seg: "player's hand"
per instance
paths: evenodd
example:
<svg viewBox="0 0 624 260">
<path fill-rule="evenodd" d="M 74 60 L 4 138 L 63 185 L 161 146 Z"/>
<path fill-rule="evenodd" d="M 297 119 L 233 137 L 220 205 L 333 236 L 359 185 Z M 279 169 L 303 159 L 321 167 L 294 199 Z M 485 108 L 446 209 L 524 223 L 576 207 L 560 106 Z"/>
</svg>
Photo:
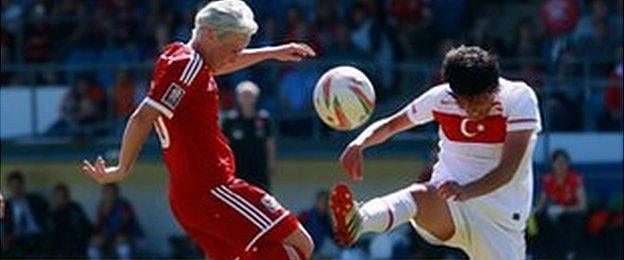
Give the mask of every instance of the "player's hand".
<svg viewBox="0 0 624 260">
<path fill-rule="evenodd" d="M 354 144 L 349 144 L 342 154 L 340 158 L 340 162 L 342 170 L 349 176 L 352 180 L 359 181 L 363 179 L 363 154 L 363 150 L 362 146 Z"/>
<path fill-rule="evenodd" d="M 311 47 L 304 43 L 290 43 L 286 44 L 273 47 L 272 56 L 275 59 L 281 61 L 301 61 L 302 59 L 316 56 L 315 51 Z"/>
<path fill-rule="evenodd" d="M 463 188 L 463 186 L 454 181 L 444 181 L 443 183 L 438 186 L 437 191 L 439 196 L 448 201 L 461 201 L 466 200 L 465 195 Z"/>
<path fill-rule="evenodd" d="M 89 162 L 88 160 L 84 160 L 81 169 L 83 173 L 92 178 L 101 184 L 105 184 L 118 182 L 122 180 L 126 177 L 127 173 L 123 172 L 120 166 L 106 167 L 106 162 L 102 157 L 98 157 L 96 160 L 94 165 Z"/>
</svg>

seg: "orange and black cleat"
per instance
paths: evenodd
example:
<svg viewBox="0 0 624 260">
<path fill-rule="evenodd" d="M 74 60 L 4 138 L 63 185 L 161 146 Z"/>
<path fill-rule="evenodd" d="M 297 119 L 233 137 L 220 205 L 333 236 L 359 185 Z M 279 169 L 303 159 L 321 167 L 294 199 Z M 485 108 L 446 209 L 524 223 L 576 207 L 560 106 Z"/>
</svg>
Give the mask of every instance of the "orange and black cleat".
<svg viewBox="0 0 624 260">
<path fill-rule="evenodd" d="M 346 247 L 350 246 L 356 242 L 360 235 L 362 221 L 362 217 L 359 212 L 357 203 L 356 203 L 350 190 L 345 183 L 340 183 L 333 188 L 330 195 L 329 201 L 331 220 L 332 218 L 332 227 L 334 235 L 334 239 L 339 246 Z"/>
</svg>

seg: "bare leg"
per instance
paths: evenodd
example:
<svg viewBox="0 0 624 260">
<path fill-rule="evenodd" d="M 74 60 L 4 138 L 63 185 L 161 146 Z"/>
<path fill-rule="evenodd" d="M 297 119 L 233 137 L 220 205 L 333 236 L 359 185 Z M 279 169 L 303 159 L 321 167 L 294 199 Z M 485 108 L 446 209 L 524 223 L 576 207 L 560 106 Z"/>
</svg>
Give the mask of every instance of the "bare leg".
<svg viewBox="0 0 624 260">
<path fill-rule="evenodd" d="M 447 202 L 437 195 L 435 188 L 420 184 L 411 185 L 415 188 L 411 193 L 415 202 L 418 206 L 418 210 L 414 219 L 418 225 L 440 240 L 443 241 L 450 239 L 455 233 L 455 227 Z"/>
<path fill-rule="evenodd" d="M 384 196 L 373 199 L 365 203 L 360 207 L 356 204 L 352 194 L 346 185 L 338 185 L 333 189 L 330 199 L 330 203 L 335 237 L 338 243 L 344 246 L 352 245 L 361 234 L 369 232 L 386 232 L 414 218 L 417 224 L 441 240 L 446 240 L 453 236 L 455 229 L 447 203 L 436 194 L 435 188 L 421 184 L 415 184 L 406 188 Z"/>
</svg>

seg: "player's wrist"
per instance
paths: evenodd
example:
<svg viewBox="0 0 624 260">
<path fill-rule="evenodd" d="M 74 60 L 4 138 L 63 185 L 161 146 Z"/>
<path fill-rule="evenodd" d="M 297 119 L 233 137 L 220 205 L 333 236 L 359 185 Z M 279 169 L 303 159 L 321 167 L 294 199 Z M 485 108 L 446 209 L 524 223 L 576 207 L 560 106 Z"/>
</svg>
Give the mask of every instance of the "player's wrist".
<svg viewBox="0 0 624 260">
<path fill-rule="evenodd" d="M 351 146 L 361 149 L 366 149 L 364 148 L 368 147 L 366 140 L 366 138 L 364 135 L 360 135 L 351 142 L 350 145 Z"/>
<path fill-rule="evenodd" d="M 264 56 L 263 58 L 277 60 L 280 52 L 280 46 L 269 46 L 265 47 L 262 47 L 261 49 L 261 53 L 265 55 Z"/>
<path fill-rule="evenodd" d="M 360 151 L 365 149 L 365 145 L 364 142 L 357 139 L 348 144 L 350 149 L 355 149 L 360 150 Z"/>
</svg>

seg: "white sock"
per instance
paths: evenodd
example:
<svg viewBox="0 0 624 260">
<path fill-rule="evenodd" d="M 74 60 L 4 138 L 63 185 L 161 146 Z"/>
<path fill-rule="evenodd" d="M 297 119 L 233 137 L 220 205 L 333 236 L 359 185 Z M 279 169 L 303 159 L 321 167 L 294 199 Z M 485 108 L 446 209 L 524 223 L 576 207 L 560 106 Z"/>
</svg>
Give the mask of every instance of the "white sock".
<svg viewBox="0 0 624 260">
<path fill-rule="evenodd" d="M 410 187 L 406 188 L 382 197 L 375 198 L 362 205 L 359 211 L 362 216 L 362 233 L 371 232 L 385 232 L 391 230 L 397 226 L 409 221 L 417 213 L 417 207 L 412 196 Z"/>
<path fill-rule="evenodd" d="M 116 246 L 116 252 L 117 256 L 121 259 L 130 259 L 131 253 L 131 248 L 129 244 L 125 243 L 121 243 Z"/>
<path fill-rule="evenodd" d="M 101 257 L 101 253 L 99 247 L 95 246 L 89 246 L 88 249 L 87 254 L 88 252 L 88 258 L 91 259 L 100 259 Z"/>
</svg>

